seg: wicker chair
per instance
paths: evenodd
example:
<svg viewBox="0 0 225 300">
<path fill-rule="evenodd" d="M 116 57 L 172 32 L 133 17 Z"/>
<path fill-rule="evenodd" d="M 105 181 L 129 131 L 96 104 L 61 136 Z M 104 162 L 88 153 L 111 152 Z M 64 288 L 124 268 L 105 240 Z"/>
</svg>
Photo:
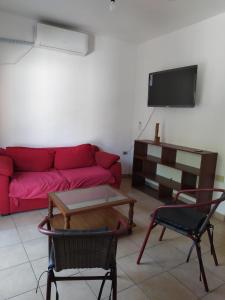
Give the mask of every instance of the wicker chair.
<svg viewBox="0 0 225 300">
<path fill-rule="evenodd" d="M 162 232 L 159 239 L 161 241 L 165 232 L 166 228 L 168 228 L 181 234 L 191 239 L 193 242 L 192 246 L 190 250 L 186 261 L 188 262 L 190 258 L 192 251 L 195 246 L 197 254 L 200 270 L 200 280 L 203 279 L 204 286 L 206 291 L 209 291 L 201 254 L 201 248 L 200 244 L 202 235 L 207 232 L 210 244 L 211 249 L 211 253 L 214 259 L 215 265 L 218 265 L 216 254 L 213 242 L 213 225 L 209 222 L 214 213 L 216 209 L 225 199 L 225 190 L 219 189 L 192 189 L 190 190 L 182 190 L 177 193 L 175 200 L 176 203 L 180 194 L 185 193 L 192 194 L 190 193 L 219 192 L 222 194 L 218 199 L 206 202 L 193 204 L 182 204 L 166 205 L 159 207 L 153 212 L 150 224 L 140 251 L 139 256 L 137 260 L 137 264 L 141 264 L 140 263 L 143 253 L 151 232 L 153 228 L 159 225 L 163 226 Z"/>
<path fill-rule="evenodd" d="M 104 284 L 106 280 L 112 280 L 112 289 L 111 289 L 113 300 L 117 300 L 117 274 L 116 261 L 117 239 L 118 235 L 123 234 L 127 232 L 127 228 L 120 226 L 122 221 L 118 224 L 118 228 L 114 231 L 108 231 L 107 228 L 96 230 L 83 231 L 77 230 L 55 230 L 51 229 L 49 219 L 47 216 L 40 224 L 38 228 L 41 233 L 47 235 L 49 239 L 49 261 L 47 283 L 46 300 L 50 300 L 51 296 L 51 284 L 54 283 L 56 287 L 56 299 L 59 299 L 56 282 L 58 281 L 77 280 L 102 280 L 101 288 L 100 289 L 98 299 L 101 299 L 101 296 Z M 69 277 L 55 276 L 54 271 L 58 272 L 67 269 L 73 269 L 90 268 L 101 268 L 107 271 L 105 276 L 77 276 Z"/>
</svg>

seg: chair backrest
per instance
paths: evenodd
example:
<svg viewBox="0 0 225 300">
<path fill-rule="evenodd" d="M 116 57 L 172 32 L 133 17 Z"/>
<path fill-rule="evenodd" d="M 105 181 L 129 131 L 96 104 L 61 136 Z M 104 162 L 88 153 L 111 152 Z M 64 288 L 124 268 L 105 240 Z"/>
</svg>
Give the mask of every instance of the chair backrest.
<svg viewBox="0 0 225 300">
<path fill-rule="evenodd" d="M 115 265 L 116 261 L 117 240 L 117 236 L 124 233 L 124 229 L 119 229 L 114 231 L 110 231 L 105 228 L 93 230 L 51 230 L 50 226 L 49 219 L 45 218 L 38 227 L 39 231 L 49 237 L 49 252 L 50 264 L 52 264 L 55 270 L 58 271 L 65 269 L 80 268 L 102 268 L 106 270 Z M 47 224 L 47 229 L 43 228 Z"/>
<path fill-rule="evenodd" d="M 198 189 L 180 190 L 176 195 L 176 199 L 174 200 L 178 200 L 180 194 L 189 192 L 189 194 L 194 193 L 214 192 L 221 193 L 220 197 L 214 200 L 209 201 L 200 203 L 193 204 L 189 204 L 179 205 L 175 207 L 180 207 L 190 209 L 195 209 L 205 214 L 205 219 L 201 226 L 199 230 L 199 233 L 203 233 L 205 230 L 211 218 L 220 204 L 221 204 L 221 202 L 225 201 L 225 191 L 224 189 L 214 188 L 207 188 L 203 189 Z"/>
<path fill-rule="evenodd" d="M 54 264 L 54 270 L 59 271 L 64 269 L 79 268 L 99 268 L 108 269 L 115 264 L 116 258 L 117 239 L 115 235 L 111 232 L 79 232 L 69 231 L 63 233 L 61 232 L 57 235 L 50 236 L 50 254 L 52 257 Z"/>
</svg>

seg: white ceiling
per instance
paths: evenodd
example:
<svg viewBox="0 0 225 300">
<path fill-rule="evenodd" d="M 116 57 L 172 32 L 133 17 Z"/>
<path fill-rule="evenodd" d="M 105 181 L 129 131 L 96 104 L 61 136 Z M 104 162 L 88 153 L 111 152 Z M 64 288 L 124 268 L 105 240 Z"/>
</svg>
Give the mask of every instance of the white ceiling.
<svg viewBox="0 0 225 300">
<path fill-rule="evenodd" d="M 0 0 L 0 10 L 18 14 L 37 20 L 46 21 L 72 26 L 80 30 L 100 34 L 109 35 L 114 37 L 132 42 L 139 43 L 170 32 L 213 16 L 225 11 L 225 0 L 117 0 L 116 9 L 112 13 L 109 9 L 109 0 Z"/>
</svg>

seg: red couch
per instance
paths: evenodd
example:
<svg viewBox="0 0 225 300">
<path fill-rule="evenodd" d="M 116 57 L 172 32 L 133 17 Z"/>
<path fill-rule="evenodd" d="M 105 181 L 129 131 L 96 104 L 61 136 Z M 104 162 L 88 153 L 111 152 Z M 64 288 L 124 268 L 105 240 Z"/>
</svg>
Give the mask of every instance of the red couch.
<svg viewBox="0 0 225 300">
<path fill-rule="evenodd" d="M 119 161 L 119 156 L 101 151 L 95 146 L 87 144 L 72 147 L 52 148 L 38 148 L 16 147 L 9 147 L 5 149 L 0 149 L 0 214 L 4 215 L 15 212 L 25 211 L 33 209 L 38 209 L 47 207 L 48 203 L 47 195 L 49 192 L 58 191 L 69 190 L 77 188 L 82 188 L 104 184 L 109 184 L 119 189 L 121 178 L 121 165 Z"/>
</svg>

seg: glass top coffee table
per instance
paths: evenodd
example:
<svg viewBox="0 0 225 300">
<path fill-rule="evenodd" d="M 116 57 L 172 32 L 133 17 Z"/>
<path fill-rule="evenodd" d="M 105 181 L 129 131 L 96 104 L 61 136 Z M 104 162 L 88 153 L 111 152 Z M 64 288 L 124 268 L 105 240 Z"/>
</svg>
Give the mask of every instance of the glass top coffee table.
<svg viewBox="0 0 225 300">
<path fill-rule="evenodd" d="M 66 229 L 72 228 L 81 229 L 88 229 L 95 228 L 107 225 L 112 228 L 118 220 L 122 218 L 127 222 L 129 232 L 131 232 L 133 224 L 133 210 L 136 200 L 130 198 L 124 194 L 108 185 L 101 185 L 96 187 L 77 189 L 68 191 L 49 193 L 49 218 L 55 222 L 55 227 L 60 227 Z M 127 218 L 114 208 L 122 205 L 129 205 L 128 216 Z M 57 207 L 60 213 L 54 216 L 53 213 L 53 207 Z M 62 216 L 63 218 L 63 224 L 62 224 Z"/>
</svg>

